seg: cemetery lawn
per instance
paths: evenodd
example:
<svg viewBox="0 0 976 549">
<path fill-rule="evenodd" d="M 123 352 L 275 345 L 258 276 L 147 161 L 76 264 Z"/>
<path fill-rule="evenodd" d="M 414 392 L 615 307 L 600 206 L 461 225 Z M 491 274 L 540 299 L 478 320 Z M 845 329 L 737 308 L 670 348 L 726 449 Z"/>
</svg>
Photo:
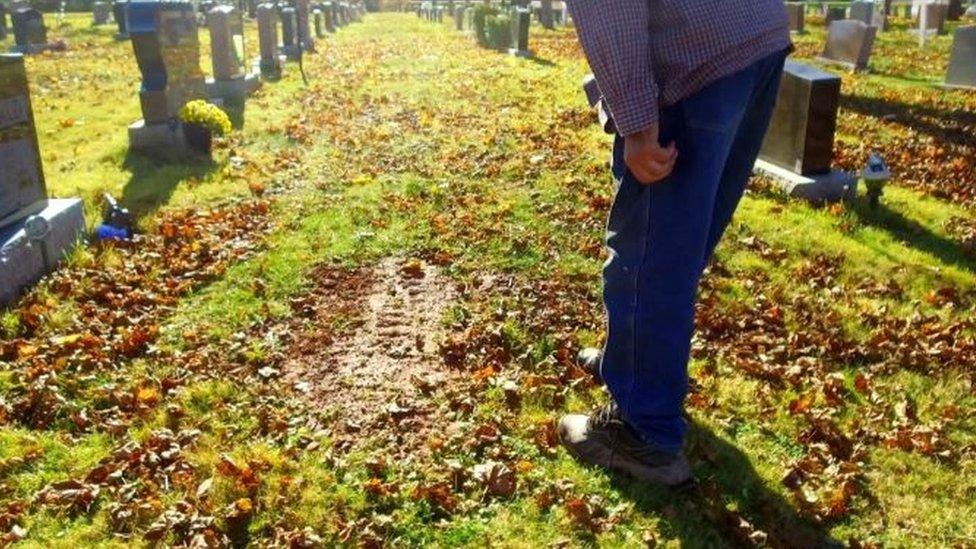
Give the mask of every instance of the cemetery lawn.
<svg viewBox="0 0 976 549">
<path fill-rule="evenodd" d="M 872 74 L 844 76 L 837 163 L 855 170 L 876 147 L 898 174 L 876 210 L 859 202 L 820 209 L 786 199 L 767 182 L 756 180 L 704 281 L 694 349 L 689 454 L 699 483 L 680 493 L 644 485 L 576 464 L 554 441 L 554 420 L 605 402 L 605 394 L 572 365 L 577 349 L 601 342 L 603 324 L 599 287 L 604 220 L 614 191 L 607 170 L 609 138 L 600 132 L 578 84 L 588 71 L 571 29 L 532 32 L 533 61 L 483 50 L 451 26 L 427 23 L 407 14 L 376 14 L 327 38 L 304 60 L 311 84 L 303 87 L 295 65 L 248 102 L 244 129 L 219 144 L 213 162 L 167 166 L 127 154 L 126 126 L 138 118 L 138 72 L 128 43 L 114 43 L 111 28 L 90 29 L 88 13 L 51 32 L 70 41 L 71 52 L 31 58 L 28 68 L 49 190 L 56 196 L 82 195 L 92 224 L 99 219 L 100 193 L 111 191 L 138 214 L 143 236 L 132 246 L 87 248 L 0 318 L 0 542 L 42 547 L 209 543 L 484 546 L 594 545 L 813 546 L 826 536 L 853 546 L 971 546 L 976 543 L 976 141 L 976 94 L 934 88 L 945 68 L 950 37 L 939 37 L 920 55 L 903 29 L 880 36 Z M 797 40 L 799 57 L 810 58 L 823 42 L 822 20 Z"/>
</svg>

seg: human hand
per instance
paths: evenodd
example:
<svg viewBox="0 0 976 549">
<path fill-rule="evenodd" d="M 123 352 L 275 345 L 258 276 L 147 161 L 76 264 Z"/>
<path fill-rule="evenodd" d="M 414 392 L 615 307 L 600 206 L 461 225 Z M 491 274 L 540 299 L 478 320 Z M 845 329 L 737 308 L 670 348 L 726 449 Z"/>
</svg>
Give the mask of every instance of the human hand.
<svg viewBox="0 0 976 549">
<path fill-rule="evenodd" d="M 647 129 L 625 137 L 624 160 L 631 172 L 641 183 L 648 184 L 659 182 L 671 173 L 678 155 L 676 147 L 673 141 L 666 147 L 661 147 L 659 140 L 659 126 L 655 124 Z"/>
</svg>

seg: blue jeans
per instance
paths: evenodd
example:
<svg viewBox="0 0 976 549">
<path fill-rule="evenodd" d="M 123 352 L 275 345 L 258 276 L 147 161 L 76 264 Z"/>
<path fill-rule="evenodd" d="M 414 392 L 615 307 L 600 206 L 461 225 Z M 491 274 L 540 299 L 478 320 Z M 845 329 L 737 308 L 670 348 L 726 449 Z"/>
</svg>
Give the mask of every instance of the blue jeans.
<svg viewBox="0 0 976 549">
<path fill-rule="evenodd" d="M 618 136 L 614 145 L 613 172 L 618 188 L 608 221 L 607 242 L 611 254 L 604 268 L 604 299 L 608 317 L 608 335 L 600 371 L 625 420 L 644 440 L 662 452 L 679 452 L 687 429 L 682 413 L 688 385 L 687 368 L 694 325 L 694 308 L 700 277 L 742 196 L 772 115 L 786 53 L 781 52 L 763 59 L 744 70 L 717 81 L 674 106 L 662 109 L 660 120 L 660 141 L 665 145 L 675 140 L 679 155 L 672 173 L 663 181 L 646 186 L 637 181 L 624 164 L 624 139 Z"/>
</svg>

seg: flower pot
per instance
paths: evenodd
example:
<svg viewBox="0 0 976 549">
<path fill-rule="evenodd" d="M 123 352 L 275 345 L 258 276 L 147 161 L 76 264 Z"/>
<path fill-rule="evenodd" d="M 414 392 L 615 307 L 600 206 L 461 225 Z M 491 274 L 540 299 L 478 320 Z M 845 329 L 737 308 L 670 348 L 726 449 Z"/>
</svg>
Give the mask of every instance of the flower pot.
<svg viewBox="0 0 976 549">
<path fill-rule="evenodd" d="M 183 127 L 184 136 L 188 149 L 200 155 L 210 156 L 212 152 L 212 133 L 210 129 L 202 125 L 185 123 Z"/>
</svg>

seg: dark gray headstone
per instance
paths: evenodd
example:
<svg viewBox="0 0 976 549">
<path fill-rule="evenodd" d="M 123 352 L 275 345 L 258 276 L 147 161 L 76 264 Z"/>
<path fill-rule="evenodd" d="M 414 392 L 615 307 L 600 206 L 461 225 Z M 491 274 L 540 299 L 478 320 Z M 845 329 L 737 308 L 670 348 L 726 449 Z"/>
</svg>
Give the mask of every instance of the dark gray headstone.
<svg viewBox="0 0 976 549">
<path fill-rule="evenodd" d="M 142 77 L 140 100 L 145 124 L 165 123 L 176 118 L 180 109 L 191 99 L 205 99 L 205 79 L 200 67 L 200 54 L 197 19 L 192 3 L 183 1 L 163 2 L 152 0 L 134 0 L 129 4 L 128 17 L 133 48 Z"/>
<path fill-rule="evenodd" d="M 227 5 L 220 5 L 212 9 L 207 15 L 207 26 L 210 32 L 211 42 L 211 55 L 214 80 L 231 80 L 241 78 L 245 75 L 245 60 L 243 16 L 237 8 Z"/>
<path fill-rule="evenodd" d="M 513 53 L 520 55 L 530 55 L 528 44 L 529 40 L 529 29 L 531 22 L 531 12 L 526 8 L 519 7 L 512 10 L 511 21 L 512 49 Z"/>
<path fill-rule="evenodd" d="M 954 36 L 946 82 L 947 86 L 970 88 L 976 88 L 976 25 L 956 28 Z"/>
<path fill-rule="evenodd" d="M 117 25 L 118 31 L 116 38 L 121 40 L 125 40 L 129 38 L 128 19 L 128 0 L 116 0 L 112 5 L 113 16 Z"/>
<path fill-rule="evenodd" d="M 965 12 L 962 0 L 949 0 L 948 6 L 947 17 L 947 21 L 959 21 Z"/>
<path fill-rule="evenodd" d="M 877 31 L 877 27 L 865 25 L 862 21 L 844 20 L 832 22 L 829 27 L 826 45 L 822 55 L 822 59 L 842 64 L 856 70 L 863 70 L 867 69 Z"/>
<path fill-rule="evenodd" d="M 28 49 L 32 46 L 41 46 L 47 44 L 47 35 L 42 13 L 34 8 L 22 8 L 13 12 L 11 16 L 16 45 L 22 49 Z"/>
<path fill-rule="evenodd" d="M 802 64 L 792 60 L 787 60 L 777 100 L 774 114 L 760 154 L 761 159 L 801 175 L 816 175 L 830 172 L 831 166 L 841 83 L 841 78 L 812 66 Z"/>
<path fill-rule="evenodd" d="M 846 9 L 842 7 L 828 7 L 825 17 L 825 23 L 828 27 L 832 22 L 846 19 Z"/>
<path fill-rule="evenodd" d="M 541 0 L 541 4 L 539 14 L 539 18 L 541 25 L 545 28 L 550 30 L 554 28 L 554 23 L 555 15 L 554 11 L 553 0 Z"/>
<path fill-rule="evenodd" d="M 109 4 L 101 1 L 97 1 L 92 4 L 93 20 L 93 25 L 105 25 L 109 23 L 111 11 Z"/>
<path fill-rule="evenodd" d="M 256 7 L 260 53 L 260 69 L 263 77 L 269 79 L 276 79 L 281 77 L 281 64 L 278 55 L 278 31 L 277 27 L 278 17 L 274 5 L 269 3 L 263 3 Z"/>
<path fill-rule="evenodd" d="M 309 0 L 294 0 L 296 18 L 297 32 L 296 32 L 298 43 L 304 51 L 314 51 L 314 39 L 311 34 L 310 26 L 310 22 L 311 9 Z"/>
<path fill-rule="evenodd" d="M 3 168 L 0 172 L 0 220 L 46 197 L 45 183 L 30 100 L 28 84 L 23 55 L 0 54 L 0 164 Z"/>
</svg>

